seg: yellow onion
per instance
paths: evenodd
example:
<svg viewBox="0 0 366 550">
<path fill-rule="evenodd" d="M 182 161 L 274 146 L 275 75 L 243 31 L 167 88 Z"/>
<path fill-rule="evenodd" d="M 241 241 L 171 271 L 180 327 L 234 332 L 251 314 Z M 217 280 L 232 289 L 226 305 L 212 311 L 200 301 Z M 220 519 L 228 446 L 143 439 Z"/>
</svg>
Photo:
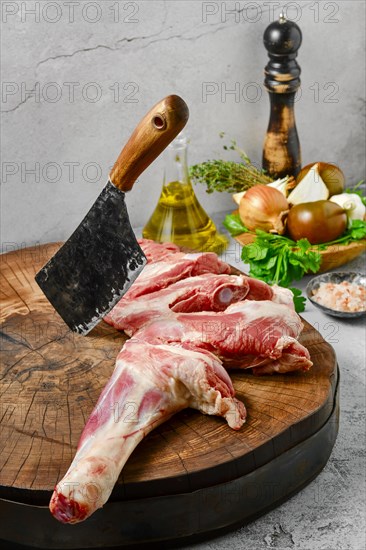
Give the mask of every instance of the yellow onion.
<svg viewBox="0 0 366 550">
<path fill-rule="evenodd" d="M 285 230 L 284 220 L 288 212 L 289 208 L 287 200 L 281 192 L 275 188 L 260 184 L 254 186 L 248 190 L 242 198 L 239 205 L 239 215 L 246 228 L 252 231 L 259 229 L 267 232 L 274 233 L 283 234 Z"/>
</svg>

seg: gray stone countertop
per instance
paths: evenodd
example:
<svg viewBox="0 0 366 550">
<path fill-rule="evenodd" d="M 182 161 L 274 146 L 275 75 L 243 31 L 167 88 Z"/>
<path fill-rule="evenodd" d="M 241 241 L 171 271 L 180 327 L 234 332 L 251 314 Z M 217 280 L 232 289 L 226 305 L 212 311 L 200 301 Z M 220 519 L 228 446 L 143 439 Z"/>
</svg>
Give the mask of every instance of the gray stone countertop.
<svg viewBox="0 0 366 550">
<path fill-rule="evenodd" d="M 182 546 L 186 550 L 264 550 L 274 548 L 278 550 L 366 550 L 365 501 L 365 387 L 366 341 L 365 318 L 350 320 L 327 316 L 307 300 L 306 309 L 302 316 L 319 331 L 325 340 L 332 345 L 335 350 L 340 370 L 340 423 L 338 437 L 329 460 L 322 472 L 301 491 L 281 505 L 258 519 L 240 528 L 222 536 L 204 542 Z M 247 273 L 250 269 L 240 260 L 241 246 L 231 238 L 229 246 L 222 257 L 230 264 Z M 338 269 L 344 271 L 366 272 L 365 254 Z M 225 213 L 220 213 L 212 217 L 218 229 L 223 233 L 222 223 Z M 303 291 L 312 276 L 305 276 L 302 280 L 293 284 Z"/>
</svg>

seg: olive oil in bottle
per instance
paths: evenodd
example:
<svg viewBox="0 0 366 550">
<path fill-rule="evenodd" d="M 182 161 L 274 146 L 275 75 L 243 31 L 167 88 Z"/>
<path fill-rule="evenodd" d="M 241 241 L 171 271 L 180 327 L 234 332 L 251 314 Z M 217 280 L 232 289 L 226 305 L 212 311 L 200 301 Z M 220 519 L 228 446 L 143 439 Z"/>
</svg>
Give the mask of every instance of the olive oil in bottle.
<svg viewBox="0 0 366 550">
<path fill-rule="evenodd" d="M 182 133 L 169 145 L 166 152 L 167 159 L 162 190 L 157 206 L 143 230 L 142 237 L 161 242 L 173 242 L 178 245 L 200 251 L 211 251 L 221 254 L 227 246 L 228 242 L 226 237 L 218 233 L 215 225 L 198 201 L 189 178 L 187 162 L 187 140 Z"/>
</svg>

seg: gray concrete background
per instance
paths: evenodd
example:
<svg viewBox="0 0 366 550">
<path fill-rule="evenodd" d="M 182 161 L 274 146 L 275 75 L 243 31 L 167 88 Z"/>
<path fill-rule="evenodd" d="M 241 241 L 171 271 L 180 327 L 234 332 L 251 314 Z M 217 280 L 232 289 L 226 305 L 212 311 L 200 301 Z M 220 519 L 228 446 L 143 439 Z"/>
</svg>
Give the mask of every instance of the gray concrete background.
<svg viewBox="0 0 366 550">
<path fill-rule="evenodd" d="M 206 2 L 185 0 L 116 2 L 107 0 L 70 2 L 41 0 L 1 2 L 2 152 L 2 243 L 30 244 L 67 238 L 104 186 L 110 168 L 137 122 L 154 103 L 169 93 L 179 93 L 189 105 L 191 114 L 187 129 L 191 139 L 189 159 L 193 163 L 224 155 L 218 132 L 224 131 L 244 148 L 255 163 L 260 163 L 263 139 L 268 122 L 269 101 L 262 84 L 267 55 L 261 40 L 266 25 L 278 17 L 283 2 L 269 1 Z M 345 172 L 349 185 L 364 178 L 365 159 L 364 103 L 365 91 L 364 38 L 365 10 L 363 1 L 322 1 L 287 2 L 287 16 L 298 23 L 303 32 L 303 42 L 298 58 L 302 71 L 302 91 L 296 105 L 297 124 L 303 151 L 303 164 L 318 160 L 337 162 Z M 145 172 L 127 199 L 132 224 L 139 227 L 146 222 L 159 197 L 164 162 L 161 157 Z M 232 204 L 229 195 L 207 195 L 200 186 L 196 192 L 209 213 L 230 209 Z"/>
</svg>

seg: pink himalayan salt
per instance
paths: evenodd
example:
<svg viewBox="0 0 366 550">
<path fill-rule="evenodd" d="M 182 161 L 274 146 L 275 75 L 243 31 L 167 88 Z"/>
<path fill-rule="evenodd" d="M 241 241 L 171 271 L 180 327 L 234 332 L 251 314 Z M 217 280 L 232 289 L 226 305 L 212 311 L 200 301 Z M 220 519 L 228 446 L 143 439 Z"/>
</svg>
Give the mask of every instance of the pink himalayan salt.
<svg viewBox="0 0 366 550">
<path fill-rule="evenodd" d="M 313 291 L 314 300 L 324 306 L 338 311 L 351 312 L 356 312 L 366 310 L 366 289 L 364 286 L 346 281 L 339 283 L 321 283 L 316 291 Z"/>
</svg>

